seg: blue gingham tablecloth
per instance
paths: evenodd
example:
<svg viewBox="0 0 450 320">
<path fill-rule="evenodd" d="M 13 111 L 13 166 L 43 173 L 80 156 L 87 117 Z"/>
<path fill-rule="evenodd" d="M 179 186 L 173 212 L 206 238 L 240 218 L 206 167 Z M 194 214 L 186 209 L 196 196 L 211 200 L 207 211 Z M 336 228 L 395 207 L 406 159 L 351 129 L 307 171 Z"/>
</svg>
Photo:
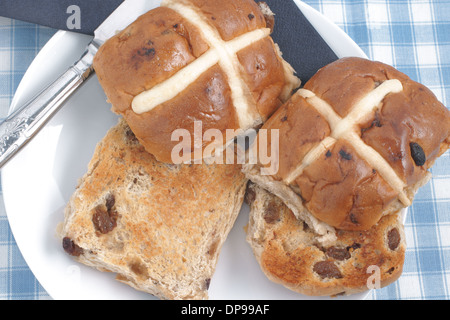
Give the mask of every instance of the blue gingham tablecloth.
<svg viewBox="0 0 450 320">
<path fill-rule="evenodd" d="M 381 61 L 391 65 L 430 88 L 444 105 L 450 106 L 450 0 L 307 0 L 303 1 L 322 13 L 346 32 L 362 49 L 370 59 Z M 408 212 L 406 224 L 407 250 L 403 274 L 398 281 L 385 288 L 371 291 L 367 299 L 389 300 L 404 299 L 429 299 L 437 300 L 450 299 L 450 155 L 446 152 L 436 163 L 432 170 L 433 178 L 427 185 L 421 188 Z M 56 31 L 48 28 L 0 17 L 0 118 L 5 118 L 16 89 L 28 67 L 40 50 Z M 3 202 L 2 190 L 0 190 L 0 299 L 49 299 L 50 297 L 35 278 L 22 257 L 10 229 Z"/>
</svg>

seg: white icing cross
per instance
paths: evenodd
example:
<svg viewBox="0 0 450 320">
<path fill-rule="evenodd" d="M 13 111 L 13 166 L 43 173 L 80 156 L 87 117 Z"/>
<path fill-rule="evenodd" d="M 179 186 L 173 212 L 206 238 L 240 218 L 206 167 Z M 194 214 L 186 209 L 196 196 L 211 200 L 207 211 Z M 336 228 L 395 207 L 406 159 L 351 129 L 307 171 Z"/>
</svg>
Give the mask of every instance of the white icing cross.
<svg viewBox="0 0 450 320">
<path fill-rule="evenodd" d="M 382 102 L 385 97 L 390 93 L 396 93 L 403 90 L 403 86 L 399 80 L 394 79 L 385 81 L 359 101 L 345 118 L 341 118 L 327 102 L 317 96 L 311 91 L 305 89 L 301 89 L 296 93 L 301 96 L 323 116 L 328 122 L 331 129 L 331 134 L 323 140 L 315 147 L 306 154 L 302 161 L 283 181 L 289 185 L 310 165 L 331 147 L 338 139 L 343 138 L 353 145 L 359 156 L 371 165 L 374 169 L 378 171 L 383 178 L 399 195 L 399 199 L 404 205 L 408 206 L 412 203 L 403 190 L 407 186 L 389 164 L 376 150 L 365 144 L 356 132 L 356 125 L 369 116 Z"/>
<path fill-rule="evenodd" d="M 239 120 L 240 128 L 249 128 L 263 121 L 256 110 L 255 102 L 250 98 L 250 92 L 245 82 L 240 76 L 240 64 L 236 54 L 241 50 L 252 44 L 269 36 L 271 30 L 267 28 L 258 29 L 247 33 L 227 42 L 223 41 L 217 30 L 211 27 L 199 13 L 188 5 L 184 4 L 179 0 L 165 0 L 162 5 L 170 8 L 175 11 L 196 27 L 202 34 L 204 39 L 210 47 L 210 49 L 194 61 L 179 71 L 170 78 L 160 83 L 149 90 L 143 92 L 135 97 L 132 102 L 132 108 L 134 112 L 139 114 L 147 112 L 159 105 L 175 97 L 201 76 L 205 72 L 218 63 L 227 76 L 229 86 L 231 90 L 231 97 Z"/>
</svg>

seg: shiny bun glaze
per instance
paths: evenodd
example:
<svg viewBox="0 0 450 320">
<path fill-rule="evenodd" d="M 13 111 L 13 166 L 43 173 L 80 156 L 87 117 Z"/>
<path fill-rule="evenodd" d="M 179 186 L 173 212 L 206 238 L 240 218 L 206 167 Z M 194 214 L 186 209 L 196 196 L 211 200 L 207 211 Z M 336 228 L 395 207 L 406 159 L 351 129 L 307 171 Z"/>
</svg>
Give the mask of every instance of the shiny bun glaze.
<svg viewBox="0 0 450 320">
<path fill-rule="evenodd" d="M 109 40 L 99 49 L 94 62 L 95 70 L 114 112 L 123 116 L 144 147 L 160 161 L 171 163 L 171 151 L 178 141 L 171 141 L 172 132 L 176 129 L 186 129 L 193 135 L 195 121 L 201 121 L 203 132 L 209 129 L 218 129 L 225 135 L 225 129 L 247 129 L 259 126 L 281 105 L 300 84 L 291 67 L 282 59 L 279 51 L 270 36 L 273 19 L 264 6 L 264 14 L 259 6 L 252 0 L 223 1 L 219 0 L 164 0 L 161 6 L 143 15 L 127 28 Z M 137 112 L 136 105 L 144 106 L 156 98 L 162 101 L 145 112 Z M 146 99 L 145 92 L 153 95 L 154 99 Z M 225 45 L 229 45 L 228 50 L 223 50 Z M 180 86 L 179 93 L 174 88 Z M 204 66 L 202 72 L 197 71 Z"/>
<path fill-rule="evenodd" d="M 262 128 L 280 130 L 280 156 L 278 173 L 270 177 L 272 181 L 286 185 L 300 197 L 305 210 L 318 219 L 338 229 L 349 230 L 367 230 L 377 223 L 383 215 L 396 212 L 411 203 L 418 188 L 429 180 L 430 175 L 428 171 L 438 157 L 450 147 L 450 112 L 436 98 L 430 90 L 388 65 L 359 58 L 343 58 L 321 69 L 285 104 L 280 108 Z M 374 98 L 376 104 L 363 106 L 360 102 L 370 95 L 376 96 L 375 92 L 379 93 L 379 101 Z"/>
</svg>

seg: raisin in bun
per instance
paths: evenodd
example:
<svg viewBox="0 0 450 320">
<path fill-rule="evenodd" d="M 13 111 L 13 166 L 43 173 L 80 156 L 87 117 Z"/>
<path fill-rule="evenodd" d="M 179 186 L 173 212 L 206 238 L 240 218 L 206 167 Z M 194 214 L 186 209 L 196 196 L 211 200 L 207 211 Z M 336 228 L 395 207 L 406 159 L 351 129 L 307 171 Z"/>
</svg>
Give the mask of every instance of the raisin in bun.
<svg viewBox="0 0 450 320">
<path fill-rule="evenodd" d="M 387 286 L 397 280 L 402 274 L 406 248 L 404 230 L 400 217 L 396 215 L 389 215 L 384 217 L 374 226 L 370 230 L 362 231 L 338 231 L 334 241 L 324 246 L 317 242 L 318 235 L 302 221 L 298 220 L 287 206 L 276 196 L 251 183 L 247 191 L 247 198 L 251 207 L 249 223 L 247 230 L 247 239 L 262 270 L 269 280 L 283 285 L 292 291 L 311 296 L 324 296 L 347 295 L 358 293 Z"/>
<path fill-rule="evenodd" d="M 303 219 L 326 239 L 333 240 L 335 229 L 348 230 L 368 230 L 384 216 L 410 205 L 418 188 L 427 182 L 430 177 L 429 170 L 437 158 L 449 148 L 450 138 L 450 111 L 441 104 L 430 90 L 388 65 L 359 58 L 343 58 L 321 69 L 285 104 L 265 123 L 262 129 L 279 129 L 279 157 L 278 170 L 269 175 L 262 175 L 260 169 L 266 166 L 259 163 L 246 165 L 244 169 L 250 179 L 280 197 L 298 217 Z"/>
<path fill-rule="evenodd" d="M 172 163 L 172 149 L 181 143 L 179 137 L 172 139 L 172 133 L 177 129 L 185 129 L 193 136 L 195 121 L 201 121 L 201 134 L 210 129 L 216 129 L 226 137 L 226 129 L 241 130 L 258 127 L 283 103 L 300 84 L 291 66 L 282 59 L 280 51 L 269 35 L 273 26 L 273 15 L 265 4 L 258 5 L 252 0 L 163 0 L 161 6 L 141 16 L 133 23 L 101 46 L 94 60 L 94 68 L 114 112 L 123 116 L 143 146 L 160 161 Z M 212 142 L 206 141 L 199 145 L 194 145 L 193 141 L 183 141 L 197 159 L 195 148 L 202 150 Z M 214 141 L 217 148 L 222 148 L 228 141 Z"/>
</svg>

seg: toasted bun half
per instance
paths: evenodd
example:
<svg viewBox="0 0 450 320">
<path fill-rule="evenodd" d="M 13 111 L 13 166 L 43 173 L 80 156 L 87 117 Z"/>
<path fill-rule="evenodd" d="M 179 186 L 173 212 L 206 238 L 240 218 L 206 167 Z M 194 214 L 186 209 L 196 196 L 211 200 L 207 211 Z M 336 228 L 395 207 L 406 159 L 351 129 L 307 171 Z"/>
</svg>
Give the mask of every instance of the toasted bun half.
<svg viewBox="0 0 450 320">
<path fill-rule="evenodd" d="M 386 286 L 397 280 L 401 275 L 403 267 L 406 247 L 403 226 L 398 215 L 389 215 L 384 217 L 368 231 L 338 231 L 336 240 L 324 246 L 318 241 L 318 234 L 303 221 L 296 218 L 291 210 L 277 197 L 254 184 L 250 184 L 246 197 L 251 208 L 247 235 L 247 239 L 262 270 L 271 281 L 281 284 L 293 291 L 310 296 L 325 296 L 348 295 Z"/>
<path fill-rule="evenodd" d="M 81 179 L 65 210 L 65 216 L 60 233 L 64 250 L 77 261 L 100 270 L 116 273 L 117 279 L 137 289 L 164 299 L 207 299 L 209 287 L 222 246 L 237 217 L 243 201 L 247 180 L 238 165 L 218 164 L 171 165 L 159 162 L 143 148 L 126 123 L 122 119 L 98 144 L 86 174 Z"/>
</svg>

